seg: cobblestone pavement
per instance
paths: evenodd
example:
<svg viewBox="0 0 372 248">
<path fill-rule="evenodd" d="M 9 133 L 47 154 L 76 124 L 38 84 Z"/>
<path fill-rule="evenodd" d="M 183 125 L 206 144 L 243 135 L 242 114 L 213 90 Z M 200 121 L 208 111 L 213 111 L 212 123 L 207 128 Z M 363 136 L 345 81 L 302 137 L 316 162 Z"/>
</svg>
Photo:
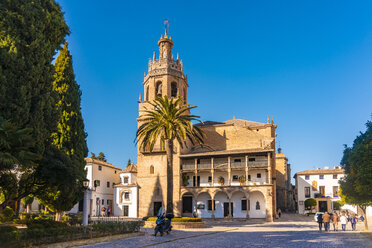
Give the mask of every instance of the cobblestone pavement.
<svg viewBox="0 0 372 248">
<path fill-rule="evenodd" d="M 352 232 L 348 225 L 348 231 L 344 232 L 339 231 L 337 232 L 332 231 L 327 233 L 318 231 L 317 224 L 309 217 L 294 215 L 285 215 L 279 220 L 273 223 L 268 223 L 260 221 L 208 221 L 206 228 L 199 229 L 175 230 L 169 235 L 154 237 L 152 229 L 143 229 L 147 235 L 138 237 L 115 241 L 86 246 L 85 247 L 99 248 L 104 247 L 114 248 L 119 247 L 175 247 L 179 248 L 184 247 L 262 247 L 327 247 L 351 247 L 355 248 L 360 247 L 372 247 L 372 241 L 362 234 L 358 232 Z M 363 224 L 358 224 L 358 230 L 363 230 Z"/>
</svg>

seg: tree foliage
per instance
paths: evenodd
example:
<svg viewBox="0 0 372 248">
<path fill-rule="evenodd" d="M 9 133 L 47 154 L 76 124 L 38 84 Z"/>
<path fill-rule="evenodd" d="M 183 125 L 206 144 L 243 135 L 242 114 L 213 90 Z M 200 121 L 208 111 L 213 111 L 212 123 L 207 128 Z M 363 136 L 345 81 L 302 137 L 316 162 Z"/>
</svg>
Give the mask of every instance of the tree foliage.
<svg viewBox="0 0 372 248">
<path fill-rule="evenodd" d="M 198 143 L 203 144 L 204 135 L 202 131 L 199 127 L 192 124 L 192 121 L 200 121 L 198 116 L 188 114 L 195 106 L 184 105 L 181 98 L 169 98 L 165 95 L 164 97 L 155 99 L 151 104 L 152 108 L 151 110 L 145 110 L 145 114 L 140 117 L 142 122 L 136 133 L 136 143 L 140 142 L 140 150 L 146 150 L 153 151 L 155 144 L 160 143 L 161 148 L 165 149 L 167 157 L 167 202 L 166 207 L 168 213 L 173 213 L 173 150 L 174 141 L 177 141 L 177 143 L 181 148 L 187 145 L 187 139 L 193 144 Z"/>
<path fill-rule="evenodd" d="M 308 198 L 310 199 L 306 199 L 304 203 L 305 204 L 305 208 L 308 208 L 315 207 L 317 204 L 316 200 L 312 198 Z"/>
<path fill-rule="evenodd" d="M 55 109 L 59 112 L 59 117 L 56 131 L 52 133 L 52 145 L 60 151 L 58 157 L 54 157 L 58 162 L 49 165 L 54 167 L 59 165 L 59 168 L 53 168 L 61 172 L 62 178 L 42 189 L 43 193 L 39 197 L 42 203 L 50 209 L 54 211 L 64 211 L 69 210 L 82 198 L 82 180 L 87 176 L 84 169 L 85 165 L 84 159 L 88 151 L 86 143 L 86 134 L 84 130 L 84 125 L 80 107 L 81 99 L 81 93 L 73 71 L 72 57 L 68 49 L 66 42 L 55 62 L 55 80 L 53 83 L 53 90 L 57 98 Z M 67 155 L 67 159 L 62 157 Z"/>
<path fill-rule="evenodd" d="M 341 191 L 343 200 L 345 203 L 357 205 L 361 207 L 365 215 L 366 206 L 372 205 L 372 122 L 368 121 L 366 124 L 367 130 L 363 133 L 361 132 L 355 139 L 352 147 L 345 146 L 343 157 L 341 163 L 345 170 L 345 177 L 340 180 Z"/>
<path fill-rule="evenodd" d="M 107 160 L 104 153 L 102 152 L 100 152 L 98 156 L 97 155 L 96 159 L 104 162 L 107 162 Z"/>
</svg>

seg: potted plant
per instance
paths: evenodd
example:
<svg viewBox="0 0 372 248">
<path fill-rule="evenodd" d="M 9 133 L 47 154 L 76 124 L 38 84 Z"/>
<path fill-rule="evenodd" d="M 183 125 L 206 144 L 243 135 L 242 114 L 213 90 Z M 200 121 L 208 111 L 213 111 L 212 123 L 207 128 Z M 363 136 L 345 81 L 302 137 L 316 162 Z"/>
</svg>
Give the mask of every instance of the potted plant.
<svg viewBox="0 0 372 248">
<path fill-rule="evenodd" d="M 220 176 L 221 177 L 218 177 L 217 181 L 222 187 L 224 185 L 224 181 L 225 183 L 224 177 Z"/>
<path fill-rule="evenodd" d="M 245 175 L 244 177 L 243 175 L 239 177 L 239 181 L 240 185 L 244 185 L 246 180 Z"/>
<path fill-rule="evenodd" d="M 188 186 L 189 182 L 189 176 L 185 174 L 182 174 L 182 185 L 184 186 Z"/>
</svg>

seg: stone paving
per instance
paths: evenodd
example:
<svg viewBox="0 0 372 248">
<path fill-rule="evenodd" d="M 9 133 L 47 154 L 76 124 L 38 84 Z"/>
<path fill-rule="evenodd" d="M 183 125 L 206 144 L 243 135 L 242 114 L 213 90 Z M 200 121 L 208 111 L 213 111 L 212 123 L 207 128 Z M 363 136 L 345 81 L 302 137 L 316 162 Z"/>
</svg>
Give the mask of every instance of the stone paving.
<svg viewBox="0 0 372 248">
<path fill-rule="evenodd" d="M 253 221 L 207 221 L 207 227 L 200 229 L 175 230 L 169 235 L 154 237 L 152 229 L 143 229 L 147 235 L 138 237 L 115 241 L 86 246 L 85 247 L 99 248 L 106 247 L 112 248 L 121 247 L 194 247 L 263 247 L 351 247 L 355 248 L 362 247 L 372 247 L 372 241 L 358 231 L 352 232 L 349 224 L 346 232 L 319 232 L 317 228 L 317 223 L 313 221 L 313 218 L 291 214 L 285 215 L 279 220 L 277 220 L 273 223 L 267 223 L 259 220 Z M 363 230 L 363 226 L 361 222 L 357 227 L 357 230 Z"/>
</svg>

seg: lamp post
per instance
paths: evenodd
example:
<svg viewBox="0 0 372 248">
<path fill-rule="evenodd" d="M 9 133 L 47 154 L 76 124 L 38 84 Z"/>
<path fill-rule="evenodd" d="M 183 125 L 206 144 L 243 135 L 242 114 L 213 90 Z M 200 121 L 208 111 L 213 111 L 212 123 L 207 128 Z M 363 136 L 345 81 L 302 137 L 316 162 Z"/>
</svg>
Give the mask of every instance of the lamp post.
<svg viewBox="0 0 372 248">
<path fill-rule="evenodd" d="M 83 182 L 84 192 L 83 209 L 83 226 L 87 226 L 88 224 L 88 199 L 89 183 L 89 179 L 84 179 Z"/>
</svg>

